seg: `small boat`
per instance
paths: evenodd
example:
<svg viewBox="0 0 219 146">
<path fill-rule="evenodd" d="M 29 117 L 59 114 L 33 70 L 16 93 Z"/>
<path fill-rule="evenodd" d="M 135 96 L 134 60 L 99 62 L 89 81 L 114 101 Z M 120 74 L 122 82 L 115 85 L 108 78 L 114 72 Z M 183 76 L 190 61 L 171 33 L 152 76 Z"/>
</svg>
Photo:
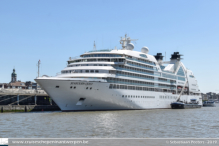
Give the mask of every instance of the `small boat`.
<svg viewBox="0 0 219 146">
<path fill-rule="evenodd" d="M 181 109 L 196 108 L 201 108 L 202 105 L 198 103 L 200 102 L 196 102 L 196 99 L 191 99 L 189 103 L 183 103 L 182 101 L 174 102 L 170 104 L 172 109 Z"/>
<path fill-rule="evenodd" d="M 204 101 L 203 104 L 203 106 L 208 107 L 214 107 L 215 106 L 215 102 L 213 101 Z"/>
<path fill-rule="evenodd" d="M 184 103 L 180 102 L 174 102 L 170 104 L 172 109 L 184 109 Z"/>
</svg>

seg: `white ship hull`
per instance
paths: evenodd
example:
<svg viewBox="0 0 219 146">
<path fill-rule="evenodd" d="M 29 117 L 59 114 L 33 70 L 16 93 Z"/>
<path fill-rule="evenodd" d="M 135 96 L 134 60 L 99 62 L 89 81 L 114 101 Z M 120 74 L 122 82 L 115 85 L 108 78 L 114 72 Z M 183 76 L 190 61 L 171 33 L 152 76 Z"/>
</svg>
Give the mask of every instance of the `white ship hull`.
<svg viewBox="0 0 219 146">
<path fill-rule="evenodd" d="M 179 95 L 174 94 L 170 93 L 159 92 L 149 91 L 133 90 L 119 89 L 109 89 L 109 83 L 105 82 L 93 82 L 79 81 L 68 79 L 53 78 L 53 79 L 47 78 L 49 79 L 43 78 L 45 79 L 36 79 L 36 81 L 49 95 L 56 103 L 62 111 L 84 111 L 95 110 L 129 110 L 150 109 L 167 108 L 171 108 L 170 104 L 176 100 Z M 202 106 L 201 96 L 195 95 L 196 96 L 186 95 L 181 95 L 181 101 L 190 101 L 190 99 L 196 99 Z M 79 102 L 82 97 L 84 100 Z"/>
</svg>

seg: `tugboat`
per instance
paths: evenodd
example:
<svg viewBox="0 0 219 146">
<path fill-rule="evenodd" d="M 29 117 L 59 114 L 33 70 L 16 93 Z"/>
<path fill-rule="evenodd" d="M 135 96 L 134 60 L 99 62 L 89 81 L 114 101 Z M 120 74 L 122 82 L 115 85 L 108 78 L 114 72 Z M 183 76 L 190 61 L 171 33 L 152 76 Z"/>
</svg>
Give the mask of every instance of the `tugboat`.
<svg viewBox="0 0 219 146">
<path fill-rule="evenodd" d="M 208 107 L 215 107 L 215 102 L 213 101 L 204 101 L 203 104 L 203 106 Z"/>
</svg>

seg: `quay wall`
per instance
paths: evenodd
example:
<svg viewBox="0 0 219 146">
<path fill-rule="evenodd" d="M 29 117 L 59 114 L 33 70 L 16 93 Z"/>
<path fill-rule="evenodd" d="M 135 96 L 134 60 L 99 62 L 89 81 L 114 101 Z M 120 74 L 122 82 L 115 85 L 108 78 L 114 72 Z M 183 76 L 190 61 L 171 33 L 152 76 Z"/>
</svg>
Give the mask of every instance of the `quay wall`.
<svg viewBox="0 0 219 146">
<path fill-rule="evenodd" d="M 60 111 L 60 108 L 56 105 L 0 105 L 0 110 L 1 114 L 3 112 L 24 112 L 39 111 Z"/>
</svg>

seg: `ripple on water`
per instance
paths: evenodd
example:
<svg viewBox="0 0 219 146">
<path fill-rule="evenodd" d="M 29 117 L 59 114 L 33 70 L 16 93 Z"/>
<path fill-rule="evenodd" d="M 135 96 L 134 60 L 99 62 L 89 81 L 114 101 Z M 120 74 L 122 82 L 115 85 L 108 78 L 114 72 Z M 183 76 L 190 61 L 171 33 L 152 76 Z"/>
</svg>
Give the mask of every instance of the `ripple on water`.
<svg viewBox="0 0 219 146">
<path fill-rule="evenodd" d="M 213 116 L 217 114 L 217 110 L 209 108 L 203 108 L 196 110 L 151 110 L 117 111 L 95 112 L 78 112 L 64 113 L 60 112 L 36 113 L 8 114 L 7 113 L 1 116 L 0 129 L 0 133 L 4 133 L 5 137 L 24 137 L 28 138 L 35 137 L 55 137 L 60 138 L 67 137 L 65 138 L 80 137 L 106 137 L 110 138 L 115 137 L 127 138 L 132 137 L 154 137 L 158 137 L 162 138 L 167 137 L 177 138 L 192 137 L 196 138 L 219 137 L 218 128 L 219 130 L 219 124 L 217 125 L 219 121 L 219 116 Z M 203 116 L 191 116 L 191 114 L 201 115 Z M 182 113 L 182 117 L 178 115 Z M 213 113 L 210 116 L 209 113 Z"/>
</svg>

